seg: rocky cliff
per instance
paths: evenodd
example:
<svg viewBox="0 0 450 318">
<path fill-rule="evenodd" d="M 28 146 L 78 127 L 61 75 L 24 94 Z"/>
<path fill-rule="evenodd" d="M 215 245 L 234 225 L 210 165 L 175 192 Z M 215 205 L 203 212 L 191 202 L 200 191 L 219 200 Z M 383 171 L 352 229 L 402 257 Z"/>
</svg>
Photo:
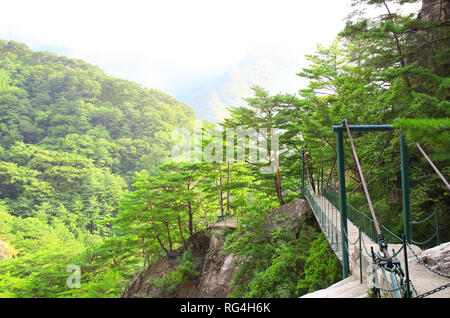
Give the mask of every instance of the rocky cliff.
<svg viewBox="0 0 450 318">
<path fill-rule="evenodd" d="M 226 297 L 230 290 L 230 283 L 232 278 L 237 271 L 237 267 L 233 266 L 235 259 L 234 255 L 223 255 L 220 253 L 224 240 L 224 236 L 217 233 L 213 233 L 208 231 L 202 231 L 192 235 L 188 241 L 188 245 L 193 257 L 193 263 L 199 275 L 185 281 L 178 285 L 175 291 L 169 291 L 164 286 L 158 287 L 148 282 L 150 281 L 161 280 L 164 275 L 168 275 L 177 269 L 181 262 L 181 256 L 171 259 L 163 258 L 158 261 L 147 269 L 140 272 L 132 282 L 130 286 L 122 293 L 121 298 L 146 297 L 152 297 L 201 298 Z M 177 254 L 182 254 L 185 250 L 180 247 Z"/>
<path fill-rule="evenodd" d="M 450 1 L 446 0 L 422 0 L 422 5 L 417 17 L 417 22 L 428 23 L 433 23 L 433 27 L 424 25 L 412 30 L 406 39 L 407 48 L 409 46 L 415 49 L 411 49 L 405 57 L 408 64 L 411 64 L 417 62 L 422 66 L 430 68 L 435 68 L 436 66 L 434 59 L 432 57 L 441 51 L 443 46 L 448 45 L 449 38 L 447 36 L 450 23 Z M 441 66 L 443 74 L 447 74 L 450 67 L 449 63 L 444 61 Z"/>
<path fill-rule="evenodd" d="M 447 0 L 422 0 L 422 6 L 419 14 L 418 19 L 429 22 L 430 21 L 440 21 L 442 22 L 449 21 L 450 17 L 450 2 Z"/>
<path fill-rule="evenodd" d="M 223 253 L 222 249 L 227 231 L 233 231 L 236 227 L 235 219 L 228 222 L 220 222 L 208 229 L 197 233 L 190 237 L 188 241 L 188 248 L 192 255 L 192 262 L 198 274 L 182 282 L 171 290 L 164 285 L 151 283 L 160 280 L 176 271 L 182 262 L 183 247 L 176 251 L 179 256 L 172 259 L 163 258 L 138 274 L 129 286 L 124 291 L 120 297 L 125 298 L 143 297 L 205 298 L 225 298 L 231 291 L 231 283 L 232 279 L 239 269 L 239 259 L 235 255 Z M 305 200 L 294 199 L 292 202 L 270 212 L 270 216 L 266 226 L 268 230 L 281 226 L 287 227 L 296 234 L 299 230 L 300 219 L 310 210 Z"/>
</svg>

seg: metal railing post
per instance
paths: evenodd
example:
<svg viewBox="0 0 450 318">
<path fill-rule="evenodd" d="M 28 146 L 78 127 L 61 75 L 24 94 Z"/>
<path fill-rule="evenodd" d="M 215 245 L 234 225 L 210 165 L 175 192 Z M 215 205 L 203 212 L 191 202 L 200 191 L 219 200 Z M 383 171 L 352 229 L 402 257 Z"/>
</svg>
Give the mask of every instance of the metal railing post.
<svg viewBox="0 0 450 318">
<path fill-rule="evenodd" d="M 439 215 L 439 211 L 436 207 L 435 209 L 435 219 L 436 233 L 437 245 L 440 245 L 439 226 L 439 218 L 438 213 Z"/>
<path fill-rule="evenodd" d="M 339 191 L 339 200 L 340 206 L 342 247 L 343 269 L 343 278 L 346 279 L 349 275 L 349 257 L 347 247 L 348 249 L 348 241 L 345 233 L 347 233 L 347 211 L 346 196 L 345 175 L 344 154 L 343 135 L 343 131 L 341 130 L 336 132 L 337 150 L 337 165 L 338 169 Z"/>
<path fill-rule="evenodd" d="M 411 231 L 410 208 L 409 192 L 408 169 L 408 150 L 407 145 L 405 139 L 405 135 L 402 135 L 400 139 L 400 144 L 401 166 L 401 172 L 402 194 L 403 215 L 404 229 L 404 233 L 408 242 L 411 243 L 412 238 Z"/>
<path fill-rule="evenodd" d="M 360 284 L 364 283 L 363 282 L 362 277 L 362 232 L 360 227 L 359 230 L 359 254 L 360 270 Z"/>
<path fill-rule="evenodd" d="M 405 268 L 406 284 L 406 290 L 405 297 L 407 298 L 411 298 L 410 285 L 409 274 L 408 259 L 407 252 L 407 248 L 406 243 L 407 245 L 406 238 L 406 237 L 403 233 L 403 241 L 404 259 Z"/>
</svg>

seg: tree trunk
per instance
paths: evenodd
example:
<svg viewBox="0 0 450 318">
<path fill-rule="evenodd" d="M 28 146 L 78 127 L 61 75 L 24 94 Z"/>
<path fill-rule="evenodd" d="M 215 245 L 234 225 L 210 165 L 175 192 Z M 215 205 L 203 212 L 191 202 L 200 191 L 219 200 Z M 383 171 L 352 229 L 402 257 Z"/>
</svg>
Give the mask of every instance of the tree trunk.
<svg viewBox="0 0 450 318">
<path fill-rule="evenodd" d="M 403 55 L 403 51 L 400 45 L 400 43 L 398 35 L 394 32 L 392 32 L 393 37 L 398 56 L 401 57 L 400 61 L 401 67 L 405 67 L 406 65 L 405 58 Z M 389 19 L 393 22 L 393 17 L 389 8 L 385 1 L 383 1 L 383 5 L 384 5 L 387 11 Z M 403 79 L 409 89 L 411 85 L 410 82 L 408 75 L 404 74 Z"/>
<path fill-rule="evenodd" d="M 227 214 L 230 214 L 230 163 L 227 163 Z"/>
<path fill-rule="evenodd" d="M 182 231 L 181 220 L 181 218 L 179 214 L 178 216 L 178 223 L 180 234 L 181 237 L 185 248 L 186 251 L 187 249 L 187 244 Z"/>
<path fill-rule="evenodd" d="M 188 227 L 190 236 L 191 235 L 193 235 L 193 220 L 192 205 L 190 200 L 188 200 L 188 211 L 189 221 Z M 191 180 L 190 180 L 187 186 L 187 190 L 190 191 L 190 188 Z"/>
<path fill-rule="evenodd" d="M 278 198 L 280 203 L 280 205 L 284 205 L 285 203 L 283 199 L 283 197 L 281 185 L 281 180 L 280 171 L 278 167 L 277 168 L 276 178 L 277 194 Z"/>
<path fill-rule="evenodd" d="M 280 174 L 278 158 L 275 158 L 276 166 L 276 171 L 275 186 L 276 192 L 280 205 L 281 206 L 285 204 L 283 198 L 281 184 L 281 178 Z M 269 126 L 269 131 L 271 142 L 271 146 L 269 152 L 269 158 L 271 158 L 272 151 L 272 147 L 274 140 L 274 135 L 271 123 Z M 271 111 L 268 111 L 268 117 L 270 123 L 272 120 L 272 116 Z M 276 155 L 274 151 L 275 157 Z"/>
<path fill-rule="evenodd" d="M 164 223 L 166 227 L 168 236 L 169 244 L 169 249 L 171 253 L 173 251 L 173 247 L 171 238 L 171 234 L 169 226 L 169 224 L 166 220 Z"/>
<path fill-rule="evenodd" d="M 223 187 L 222 174 L 222 170 L 220 164 L 219 165 L 219 186 L 220 184 L 219 191 L 219 201 L 221 214 L 223 217 L 224 213 L 223 194 Z"/>
<path fill-rule="evenodd" d="M 156 237 L 160 245 L 163 249 L 167 255 L 168 256 L 169 256 L 169 252 L 168 251 L 162 242 L 160 238 L 159 234 L 157 230 L 156 224 L 155 224 L 154 220 L 152 220 L 153 228 L 156 235 Z"/>
</svg>

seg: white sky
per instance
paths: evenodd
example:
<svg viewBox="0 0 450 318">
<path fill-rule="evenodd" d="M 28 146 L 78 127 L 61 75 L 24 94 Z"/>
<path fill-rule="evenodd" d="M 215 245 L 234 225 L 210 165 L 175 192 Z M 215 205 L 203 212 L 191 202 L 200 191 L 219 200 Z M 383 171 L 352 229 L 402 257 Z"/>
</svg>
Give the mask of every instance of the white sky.
<svg viewBox="0 0 450 318">
<path fill-rule="evenodd" d="M 43 49 L 62 52 L 67 56 L 81 59 L 98 66 L 111 75 L 128 79 L 175 94 L 189 86 L 220 74 L 241 61 L 252 48 L 262 46 L 274 47 L 302 56 L 313 53 L 317 43 L 329 43 L 344 26 L 343 20 L 350 11 L 349 0 L 206 0 L 131 0 L 123 1 L 107 0 L 69 0 L 31 0 L 0 0 L 0 38 L 23 42 L 35 50 Z"/>
</svg>

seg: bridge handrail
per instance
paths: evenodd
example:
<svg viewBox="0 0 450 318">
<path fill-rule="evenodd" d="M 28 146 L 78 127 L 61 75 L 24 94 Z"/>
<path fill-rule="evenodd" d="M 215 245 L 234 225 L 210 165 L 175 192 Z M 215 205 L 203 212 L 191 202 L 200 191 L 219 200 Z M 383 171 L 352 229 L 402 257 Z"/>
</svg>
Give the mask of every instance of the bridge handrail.
<svg viewBox="0 0 450 318">
<path fill-rule="evenodd" d="M 305 181 L 304 196 L 309 203 L 322 231 L 329 242 L 331 244 L 330 239 L 334 239 L 334 236 L 330 236 L 327 230 L 330 223 L 336 230 L 338 241 L 339 239 L 339 235 L 343 236 L 340 240 L 341 242 L 345 236 L 347 245 L 335 244 L 337 245 L 330 244 L 336 254 L 342 253 L 342 249 L 343 247 L 352 261 L 355 262 L 359 260 L 360 283 L 363 283 L 362 276 L 363 278 L 363 263 L 362 259 L 364 250 L 368 257 L 372 257 L 368 251 L 363 236 L 363 232 L 360 226 L 358 226 L 358 236 L 354 242 L 350 240 L 345 230 L 342 234 L 340 229 L 339 231 L 322 209 L 318 203 L 320 196 L 315 193 L 310 182 L 310 177 Z M 383 273 L 384 280 L 388 288 L 378 287 L 378 290 L 388 292 L 389 296 L 401 297 L 400 291 L 406 292 L 405 291 L 406 286 L 399 284 L 396 279 L 392 281 L 392 289 L 384 271 L 384 267 L 379 265 Z M 334 208 L 334 201 L 336 201 L 336 195 L 329 189 L 327 189 L 322 192 L 322 198 L 328 200 Z M 354 214 L 367 220 L 372 222 L 371 218 L 348 204 L 346 205 L 354 212 L 349 215 Z M 354 257 L 350 251 L 349 246 L 355 246 L 359 243 L 358 252 Z M 404 246 L 397 251 L 392 251 L 393 255 L 390 259 L 394 258 L 403 250 Z M 389 231 L 394 237 L 398 237 L 396 235 Z M 326 194 L 328 194 L 329 200 L 326 195 Z M 350 217 L 348 218 L 352 221 Z"/>
<path fill-rule="evenodd" d="M 337 254 L 340 250 L 340 237 L 339 239 L 340 232 L 334 223 L 333 223 L 331 219 L 331 222 L 325 212 L 321 209 L 318 203 L 311 185 L 309 181 L 306 184 L 304 193 L 305 197 L 309 203 L 322 231 L 333 249 Z M 340 259 L 341 263 L 343 261 Z"/>
<path fill-rule="evenodd" d="M 431 242 L 435 237 L 437 241 L 437 245 L 440 245 L 439 228 L 439 211 L 436 207 L 434 211 L 434 212 L 425 218 L 419 221 L 411 221 L 410 224 L 412 225 L 416 225 L 424 223 L 431 219 L 434 215 L 435 221 L 435 227 L 436 229 L 432 236 L 425 240 L 420 242 L 416 241 L 411 238 L 411 242 L 417 245 L 423 245 Z"/>
<path fill-rule="evenodd" d="M 344 119 L 341 126 L 333 126 L 337 140 L 336 148 L 338 165 L 339 185 L 339 193 L 333 187 L 333 183 L 329 183 L 334 167 L 334 163 L 325 186 L 323 178 L 323 166 L 320 178 L 317 182 L 317 189 L 310 184 L 316 182 L 311 177 L 305 158 L 305 150 L 302 148 L 302 191 L 304 198 L 308 200 L 321 229 L 330 243 L 330 237 L 326 230 L 332 225 L 337 229 L 336 236 L 342 242 L 333 248 L 343 264 L 343 277 L 347 277 L 349 273 L 349 257 L 354 261 L 360 260 L 360 269 L 362 261 L 362 244 L 365 251 L 375 264 L 379 266 L 386 277 L 385 270 L 391 274 L 393 290 L 387 282 L 388 289 L 379 288 L 379 290 L 388 291 L 390 297 L 394 291 L 397 297 L 403 297 L 398 291 L 403 290 L 403 296 L 411 298 L 410 287 L 417 293 L 409 278 L 408 269 L 407 244 L 412 243 L 419 245 L 425 244 L 436 238 L 439 246 L 439 226 L 438 219 L 439 213 L 437 209 L 423 220 L 413 222 L 410 218 L 409 188 L 408 177 L 408 158 L 404 134 L 400 139 L 401 169 L 403 220 L 403 239 L 379 223 L 361 167 L 352 136 L 351 131 L 387 131 L 392 129 L 391 125 L 359 126 L 349 126 L 348 121 Z M 343 144 L 343 131 L 347 131 L 354 162 L 358 170 L 360 182 L 357 188 L 362 184 L 372 218 L 354 207 L 346 201 L 345 168 Z M 436 229 L 431 237 L 422 242 L 411 240 L 411 226 L 424 223 L 430 220 L 434 216 L 436 225 Z M 375 254 L 371 245 L 372 252 L 370 256 L 363 238 L 363 233 L 380 246 L 380 253 Z M 434 165 L 417 142 L 416 145 L 436 172 L 450 190 L 450 185 Z M 353 225 L 357 227 L 359 234 L 355 242 L 351 242 L 348 236 L 346 219 L 352 222 L 351 236 L 353 241 L 356 235 Z M 395 258 L 402 250 L 404 251 L 406 278 L 404 278 L 400 262 Z M 389 256 L 388 247 L 388 243 L 402 243 L 402 247 L 398 251 L 392 250 L 393 256 Z M 331 216 L 332 222 L 330 222 L 330 204 L 332 212 L 342 210 L 340 227 L 338 220 Z M 417 297 L 424 297 L 441 290 L 450 287 L 449 283 Z M 356 245 L 359 241 L 359 255 L 349 253 L 349 245 Z M 342 254 L 338 254 L 335 248 Z M 331 234 L 331 239 L 335 238 Z"/>
<path fill-rule="evenodd" d="M 373 232 L 374 228 L 373 229 L 374 222 L 372 218 L 371 218 L 361 211 L 357 209 L 347 202 L 346 204 L 348 213 L 348 218 L 358 227 L 362 227 L 365 234 L 369 236 L 372 240 L 376 241 L 376 236 Z M 332 187 L 328 187 L 324 190 L 323 194 L 328 200 L 336 205 L 338 202 L 337 194 L 335 192 Z M 390 242 L 395 242 L 393 241 L 401 242 L 402 240 L 401 238 L 383 225 L 380 225 L 392 239 Z M 372 226 L 367 227 L 366 221 Z"/>
</svg>

